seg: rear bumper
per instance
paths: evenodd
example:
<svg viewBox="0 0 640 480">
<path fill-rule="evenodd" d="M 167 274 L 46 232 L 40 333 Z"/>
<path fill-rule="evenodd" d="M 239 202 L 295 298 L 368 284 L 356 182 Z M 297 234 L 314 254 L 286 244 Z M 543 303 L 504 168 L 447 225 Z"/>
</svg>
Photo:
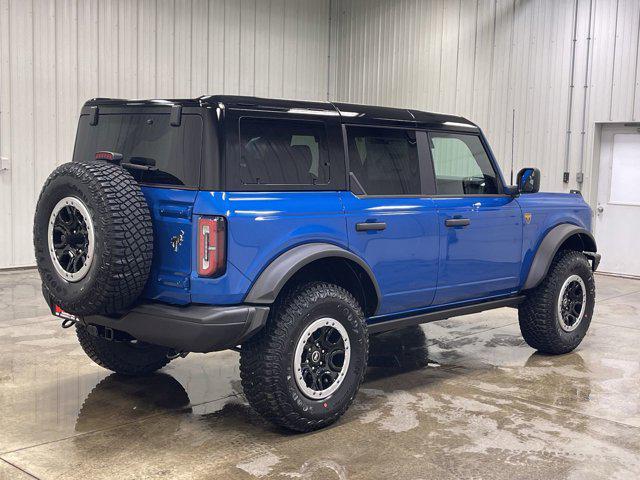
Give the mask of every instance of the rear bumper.
<svg viewBox="0 0 640 480">
<path fill-rule="evenodd" d="M 249 338 L 264 326 L 269 312 L 269 307 L 248 305 L 226 306 L 191 305 L 182 307 L 153 303 L 146 303 L 135 307 L 120 317 L 98 315 L 84 317 L 83 322 L 88 325 L 98 325 L 125 332 L 139 340 L 172 348 L 177 351 L 192 352 L 208 352 L 227 349 L 238 345 Z"/>
</svg>

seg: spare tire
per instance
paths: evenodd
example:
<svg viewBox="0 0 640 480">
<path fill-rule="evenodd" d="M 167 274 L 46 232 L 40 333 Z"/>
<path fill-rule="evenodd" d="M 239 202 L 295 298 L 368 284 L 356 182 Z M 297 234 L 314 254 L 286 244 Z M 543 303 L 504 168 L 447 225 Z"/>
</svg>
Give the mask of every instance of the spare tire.
<svg viewBox="0 0 640 480">
<path fill-rule="evenodd" d="M 153 251 L 153 231 L 149 208 L 139 186 L 129 172 L 114 164 L 101 161 L 65 163 L 54 170 L 44 184 L 36 207 L 34 223 L 34 241 L 36 261 L 47 299 L 66 311 L 80 316 L 115 313 L 129 307 L 141 294 L 149 275 Z"/>
</svg>

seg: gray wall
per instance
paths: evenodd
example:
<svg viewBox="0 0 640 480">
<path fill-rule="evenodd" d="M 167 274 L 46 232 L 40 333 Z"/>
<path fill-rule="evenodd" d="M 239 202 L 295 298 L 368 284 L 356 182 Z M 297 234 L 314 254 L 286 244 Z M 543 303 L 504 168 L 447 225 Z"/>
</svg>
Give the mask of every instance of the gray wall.
<svg viewBox="0 0 640 480">
<path fill-rule="evenodd" d="M 10 168 L 0 173 L 0 267 L 30 265 L 34 263 L 31 234 L 34 205 L 43 181 L 56 165 L 70 160 L 79 109 L 85 100 L 92 97 L 159 98 L 193 97 L 214 93 L 221 93 L 316 99 L 325 99 L 327 94 L 329 31 L 329 0 L 323 0 L 226 0 L 65 0 L 0 0 L 0 153 Z"/>
<path fill-rule="evenodd" d="M 562 191 L 578 187 L 576 176 L 583 162 L 585 196 L 590 196 L 596 121 L 636 122 L 640 113 L 638 58 L 639 0 L 241 0 L 0 0 L 0 154 L 9 170 L 0 171 L 0 267 L 32 265 L 31 228 L 34 205 L 42 182 L 56 165 L 70 160 L 78 112 L 83 101 L 93 96 L 138 97 L 194 97 L 202 94 L 225 93 L 312 99 L 332 99 L 460 113 L 483 126 L 506 173 L 511 158 L 512 112 L 515 108 L 515 167 L 534 164 L 543 170 L 543 189 Z M 569 159 L 570 184 L 562 183 L 565 157 Z"/>
<path fill-rule="evenodd" d="M 640 0 L 395 0 L 344 0 L 340 2 L 332 81 L 332 97 L 343 101 L 412 107 L 429 110 L 458 113 L 478 123 L 485 131 L 507 177 L 510 169 L 513 131 L 515 171 L 522 166 L 538 166 L 543 172 L 542 188 L 554 191 L 582 188 L 586 197 L 590 197 L 595 137 L 595 122 L 630 122 L 640 120 L 640 88 L 638 66 L 638 36 L 640 24 Z M 567 157 L 570 182 L 566 185 L 562 179 Z M 583 171 L 584 184 L 578 185 L 577 174 Z M 511 128 L 515 108 L 515 129 Z"/>
</svg>

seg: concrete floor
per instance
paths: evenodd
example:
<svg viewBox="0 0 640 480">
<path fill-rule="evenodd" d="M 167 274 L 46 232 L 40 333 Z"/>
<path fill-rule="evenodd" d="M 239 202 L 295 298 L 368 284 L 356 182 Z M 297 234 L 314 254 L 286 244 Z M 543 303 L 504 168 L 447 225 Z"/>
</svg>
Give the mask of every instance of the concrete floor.
<svg viewBox="0 0 640 480">
<path fill-rule="evenodd" d="M 381 478 L 638 478 L 640 474 L 640 281 L 597 276 L 598 301 L 590 333 L 576 352 L 556 358 L 536 354 L 521 340 L 515 309 L 502 309 L 440 322 L 372 338 L 371 367 L 354 405 L 334 427 L 310 434 L 290 434 L 276 429 L 253 413 L 242 396 L 235 351 L 191 356 L 175 361 L 159 373 L 148 378 L 128 379 L 111 374 L 89 361 L 78 345 L 73 330 L 62 330 L 43 304 L 38 276 L 31 271 L 0 274 L 0 479 L 59 478 L 226 478 L 374 479 Z"/>
</svg>

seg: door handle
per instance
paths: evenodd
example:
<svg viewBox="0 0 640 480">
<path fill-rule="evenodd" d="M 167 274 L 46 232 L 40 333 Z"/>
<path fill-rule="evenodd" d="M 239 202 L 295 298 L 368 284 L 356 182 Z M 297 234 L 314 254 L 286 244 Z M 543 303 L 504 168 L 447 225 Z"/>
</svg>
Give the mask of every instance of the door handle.
<svg viewBox="0 0 640 480">
<path fill-rule="evenodd" d="M 360 223 L 356 223 L 356 231 L 381 231 L 386 229 L 387 224 L 384 222 L 362 222 Z"/>
<path fill-rule="evenodd" d="M 468 226 L 470 223 L 470 219 L 464 218 L 454 218 L 450 219 L 446 219 L 445 222 L 445 226 L 450 227 L 461 227 Z"/>
</svg>

